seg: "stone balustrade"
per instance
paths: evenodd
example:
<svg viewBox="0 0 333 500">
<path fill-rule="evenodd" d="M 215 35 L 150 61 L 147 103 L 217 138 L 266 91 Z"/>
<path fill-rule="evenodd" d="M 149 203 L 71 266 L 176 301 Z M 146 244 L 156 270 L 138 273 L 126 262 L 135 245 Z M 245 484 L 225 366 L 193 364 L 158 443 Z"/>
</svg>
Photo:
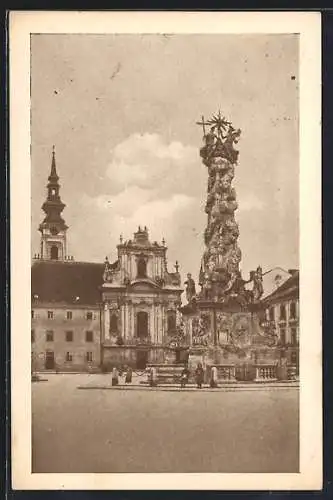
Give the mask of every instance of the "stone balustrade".
<svg viewBox="0 0 333 500">
<path fill-rule="evenodd" d="M 231 364 L 229 365 L 215 365 L 217 369 L 218 381 L 219 382 L 233 382 L 235 381 L 236 369 L 235 365 Z"/>
<path fill-rule="evenodd" d="M 184 365 L 160 364 L 148 364 L 146 368 L 147 376 L 147 382 L 151 381 L 150 380 L 150 372 L 151 368 L 156 368 L 157 382 L 160 383 L 180 383 L 181 374 L 184 368 Z"/>
<path fill-rule="evenodd" d="M 295 365 L 289 365 L 287 368 L 287 379 L 290 380 L 296 380 L 298 379 L 297 366 Z"/>
<path fill-rule="evenodd" d="M 256 374 L 255 377 L 255 381 L 258 382 L 276 381 L 278 377 L 277 376 L 277 366 L 275 365 L 265 365 L 261 364 L 263 365 L 255 365 Z"/>
</svg>

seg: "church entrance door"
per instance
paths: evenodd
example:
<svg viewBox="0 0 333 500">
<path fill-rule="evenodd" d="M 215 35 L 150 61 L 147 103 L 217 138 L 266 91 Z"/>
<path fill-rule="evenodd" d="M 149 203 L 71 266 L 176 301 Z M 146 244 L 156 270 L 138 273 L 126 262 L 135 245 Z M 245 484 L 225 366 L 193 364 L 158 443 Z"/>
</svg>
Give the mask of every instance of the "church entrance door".
<svg viewBox="0 0 333 500">
<path fill-rule="evenodd" d="M 139 349 L 136 353 L 136 367 L 139 369 L 145 369 L 148 361 L 148 351 Z"/>
<path fill-rule="evenodd" d="M 146 312 L 138 312 L 137 315 L 137 331 L 136 333 L 138 338 L 142 339 L 148 337 L 148 313 Z"/>
</svg>

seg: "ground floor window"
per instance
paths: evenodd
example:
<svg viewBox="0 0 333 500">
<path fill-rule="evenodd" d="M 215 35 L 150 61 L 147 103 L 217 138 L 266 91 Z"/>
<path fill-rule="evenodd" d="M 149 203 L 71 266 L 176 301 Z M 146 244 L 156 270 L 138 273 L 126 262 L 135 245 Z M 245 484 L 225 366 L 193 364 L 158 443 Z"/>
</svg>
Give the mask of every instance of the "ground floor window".
<svg viewBox="0 0 333 500">
<path fill-rule="evenodd" d="M 73 358 L 71 353 L 70 352 L 66 352 L 66 362 L 72 362 Z"/>
<path fill-rule="evenodd" d="M 93 353 L 91 352 L 87 352 L 86 355 L 86 361 L 88 362 L 92 362 L 93 360 Z"/>
</svg>

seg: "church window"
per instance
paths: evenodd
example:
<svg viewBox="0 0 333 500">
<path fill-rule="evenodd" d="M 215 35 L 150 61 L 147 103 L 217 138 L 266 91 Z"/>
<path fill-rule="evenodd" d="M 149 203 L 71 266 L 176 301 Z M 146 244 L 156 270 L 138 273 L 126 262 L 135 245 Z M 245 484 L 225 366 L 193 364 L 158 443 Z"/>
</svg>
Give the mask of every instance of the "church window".
<svg viewBox="0 0 333 500">
<path fill-rule="evenodd" d="M 66 331 L 66 342 L 72 342 L 73 340 L 73 331 Z"/>
<path fill-rule="evenodd" d="M 35 331 L 33 328 L 31 331 L 31 342 L 34 343 L 35 341 Z"/>
<path fill-rule="evenodd" d="M 49 330 L 50 331 L 46 331 L 46 341 L 49 342 L 53 342 L 54 338 L 54 336 L 53 331 Z"/>
<path fill-rule="evenodd" d="M 34 310 L 32 310 L 31 313 L 31 318 L 34 319 Z"/>
<path fill-rule="evenodd" d="M 72 362 L 73 358 L 71 353 L 70 352 L 66 352 L 66 362 Z"/>
<path fill-rule="evenodd" d="M 88 362 L 92 362 L 93 360 L 93 353 L 91 352 L 87 352 L 86 355 L 86 361 Z"/>
<path fill-rule="evenodd" d="M 144 311 L 141 311 L 137 313 L 137 337 L 141 338 L 147 338 L 149 333 L 148 332 L 148 313 Z"/>
<path fill-rule="evenodd" d="M 89 310 L 86 314 L 86 319 L 88 320 L 92 320 L 93 318 L 93 313 L 90 311 Z"/>
<path fill-rule="evenodd" d="M 113 333 L 117 333 L 118 331 L 118 316 L 115 314 L 111 314 L 110 321 L 110 332 Z"/>
<path fill-rule="evenodd" d="M 86 331 L 86 342 L 93 342 L 93 331 Z"/>
<path fill-rule="evenodd" d="M 147 267 L 146 260 L 142 257 L 140 257 L 137 263 L 137 274 L 138 278 L 145 278 L 147 275 Z"/>
<path fill-rule="evenodd" d="M 53 319 L 53 311 L 48 311 L 47 315 L 48 313 L 48 319 Z"/>
<path fill-rule="evenodd" d="M 286 319 L 286 309 L 285 305 L 282 304 L 280 307 L 280 319 L 281 321 L 285 321 Z"/>
<path fill-rule="evenodd" d="M 55 188 L 52 188 L 51 190 L 51 194 L 54 195 L 56 194 L 56 192 Z"/>
<path fill-rule="evenodd" d="M 52 246 L 51 247 L 51 251 L 50 249 L 51 256 L 51 260 L 58 260 L 58 247 L 54 245 Z"/>
<path fill-rule="evenodd" d="M 72 311 L 67 311 L 67 315 L 66 316 L 68 320 L 72 320 Z"/>
<path fill-rule="evenodd" d="M 171 310 L 167 312 L 167 329 L 168 333 L 170 333 L 175 332 L 176 328 L 176 311 Z"/>
</svg>

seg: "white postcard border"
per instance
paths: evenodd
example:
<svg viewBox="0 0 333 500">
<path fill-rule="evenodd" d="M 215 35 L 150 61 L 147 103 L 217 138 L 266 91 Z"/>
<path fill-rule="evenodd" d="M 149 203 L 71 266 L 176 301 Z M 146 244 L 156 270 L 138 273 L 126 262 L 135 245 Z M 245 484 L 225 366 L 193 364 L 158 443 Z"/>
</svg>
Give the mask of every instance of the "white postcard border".
<svg viewBox="0 0 333 500">
<path fill-rule="evenodd" d="M 311 12 L 87 12 L 17 11 L 10 13 L 9 54 L 10 72 L 10 223 L 11 245 L 11 368 L 12 430 L 12 485 L 14 489 L 92 489 L 113 489 L 136 490 L 144 489 L 215 490 L 309 490 L 320 489 L 322 485 L 322 349 L 321 326 L 321 26 L 320 13 Z M 30 33 L 243 33 L 300 33 L 300 312 L 300 472 L 296 474 L 118 474 L 31 474 L 31 418 L 30 333 L 31 261 L 30 238 L 31 233 L 30 194 Z"/>
</svg>

